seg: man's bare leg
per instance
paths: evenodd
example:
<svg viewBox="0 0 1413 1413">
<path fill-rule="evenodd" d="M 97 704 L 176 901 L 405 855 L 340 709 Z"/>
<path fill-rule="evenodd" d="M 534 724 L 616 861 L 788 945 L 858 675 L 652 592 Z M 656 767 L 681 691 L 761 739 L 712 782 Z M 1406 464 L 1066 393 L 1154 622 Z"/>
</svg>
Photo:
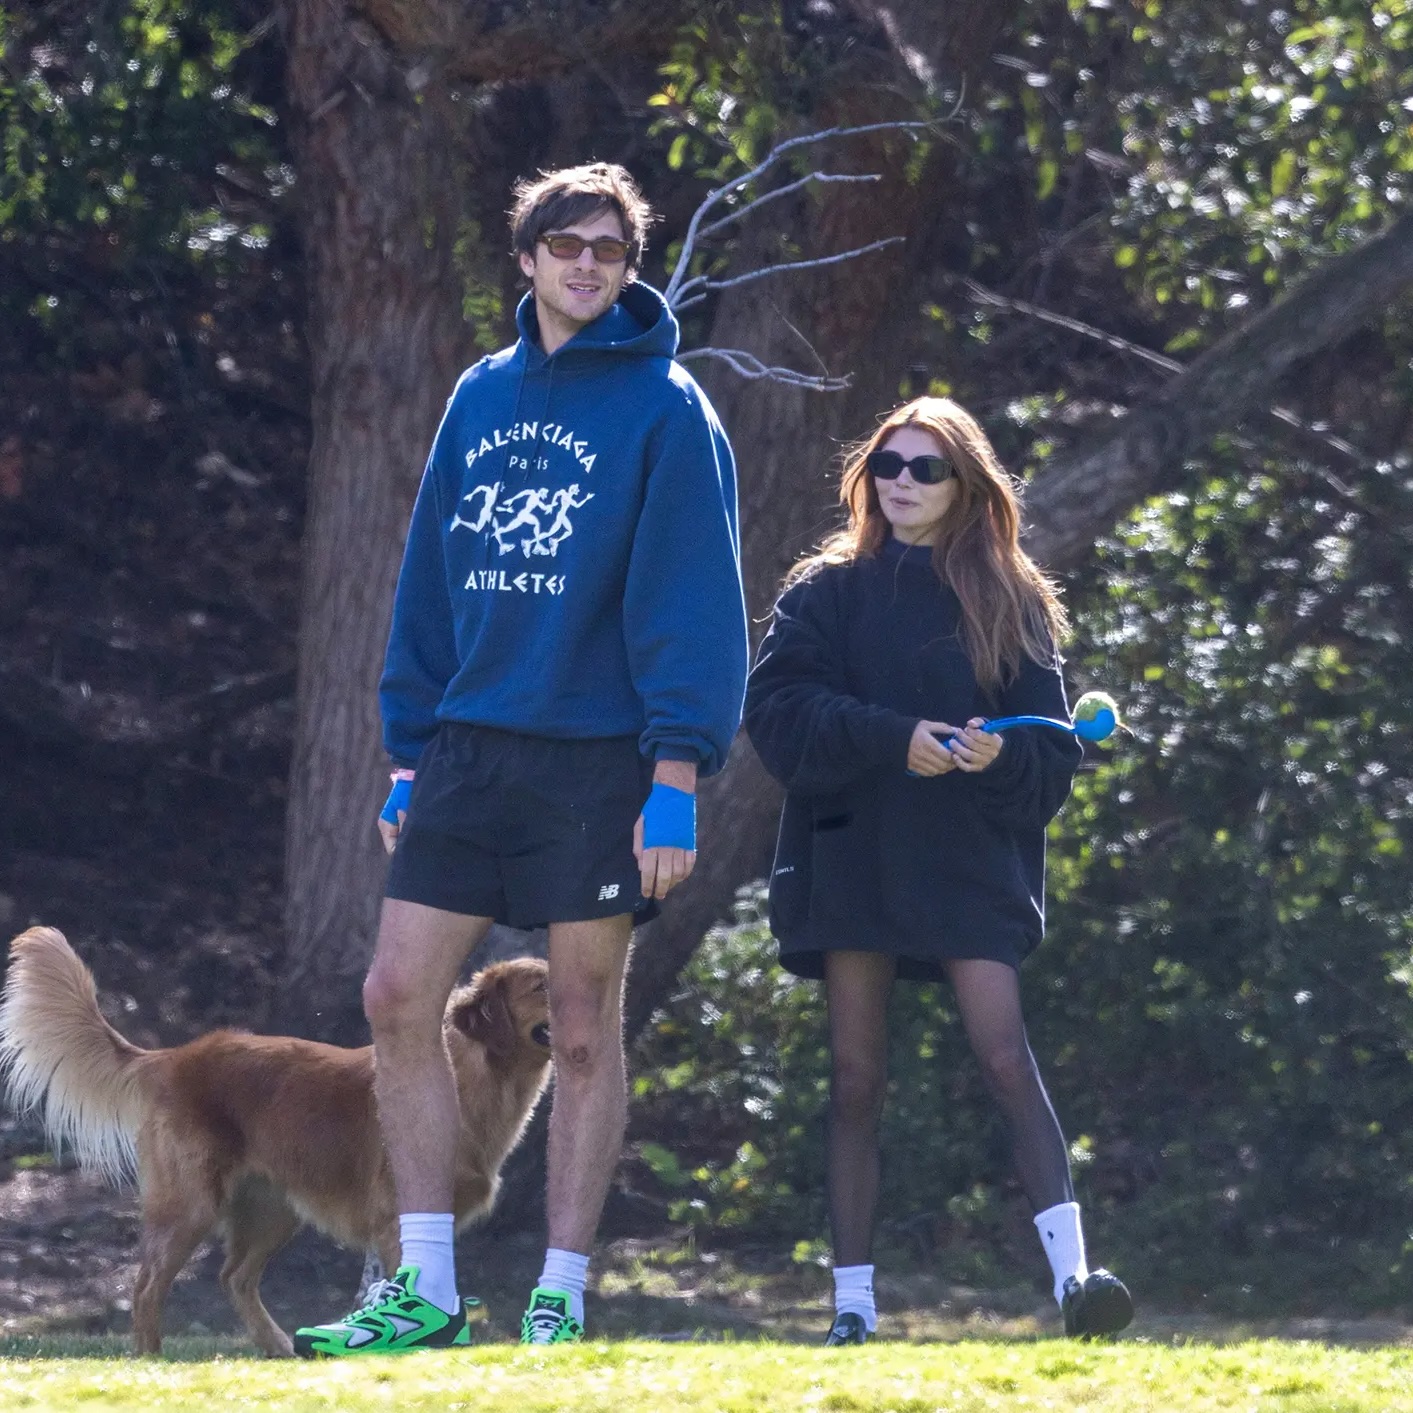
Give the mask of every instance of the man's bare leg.
<svg viewBox="0 0 1413 1413">
<path fill-rule="evenodd" d="M 547 1168 L 547 1203 L 549 1259 L 559 1263 L 576 1253 L 580 1258 L 575 1303 L 582 1292 L 582 1269 L 590 1252 L 612 1175 L 620 1157 L 626 1123 L 627 1095 L 622 1035 L 623 984 L 631 936 L 631 917 L 625 915 L 589 922 L 552 924 L 549 930 L 549 979 L 551 1039 L 555 1064 L 555 1086 L 549 1124 Z"/>
<path fill-rule="evenodd" d="M 364 988 L 365 1009 L 373 1031 L 379 1118 L 401 1214 L 448 1214 L 452 1212 L 455 1150 L 460 1121 L 455 1079 L 441 1029 L 446 1002 L 464 961 L 489 928 L 491 919 L 453 913 L 402 900 L 385 899 L 375 954 Z"/>
</svg>

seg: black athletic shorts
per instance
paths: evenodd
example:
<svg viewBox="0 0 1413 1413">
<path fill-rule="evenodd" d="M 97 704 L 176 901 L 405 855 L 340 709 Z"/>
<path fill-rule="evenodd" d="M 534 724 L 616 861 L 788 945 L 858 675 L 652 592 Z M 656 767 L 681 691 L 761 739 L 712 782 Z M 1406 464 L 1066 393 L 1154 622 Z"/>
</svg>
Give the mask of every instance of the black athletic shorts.
<svg viewBox="0 0 1413 1413">
<path fill-rule="evenodd" d="M 640 755 L 636 736 L 568 740 L 529 736 L 484 726 L 444 722 L 419 759 L 407 813 L 390 865 L 386 896 L 527 929 L 563 921 L 585 921 L 632 912 L 640 923 L 657 914 L 656 904 L 641 897 L 641 873 L 632 851 L 632 832 L 651 787 L 653 764 Z"/>
</svg>

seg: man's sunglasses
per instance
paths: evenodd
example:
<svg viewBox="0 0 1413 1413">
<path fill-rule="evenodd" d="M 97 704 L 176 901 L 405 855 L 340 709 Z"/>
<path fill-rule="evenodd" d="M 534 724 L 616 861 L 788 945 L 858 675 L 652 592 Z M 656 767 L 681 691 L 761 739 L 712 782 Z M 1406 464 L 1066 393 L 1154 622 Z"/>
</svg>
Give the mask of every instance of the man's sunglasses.
<svg viewBox="0 0 1413 1413">
<path fill-rule="evenodd" d="M 879 450 L 868 453 L 866 459 L 866 468 L 875 479 L 896 480 L 906 468 L 916 483 L 929 485 L 943 482 L 956 474 L 955 466 L 946 458 L 938 455 L 918 455 L 906 461 L 898 452 Z"/>
<path fill-rule="evenodd" d="M 574 234 L 542 234 L 539 239 L 556 259 L 569 260 L 577 259 L 587 247 L 591 250 L 596 261 L 601 264 L 610 265 L 625 262 L 631 248 L 627 241 L 608 237 L 586 240 Z"/>
</svg>

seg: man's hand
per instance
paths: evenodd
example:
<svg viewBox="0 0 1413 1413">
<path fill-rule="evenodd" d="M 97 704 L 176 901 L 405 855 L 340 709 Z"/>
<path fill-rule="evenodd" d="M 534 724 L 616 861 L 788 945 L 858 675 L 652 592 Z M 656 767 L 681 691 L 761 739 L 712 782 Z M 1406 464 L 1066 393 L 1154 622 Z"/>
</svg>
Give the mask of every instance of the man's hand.
<svg viewBox="0 0 1413 1413">
<path fill-rule="evenodd" d="M 1000 754 L 1004 743 L 1003 733 L 994 733 L 983 730 L 985 718 L 976 717 L 971 719 L 964 730 L 953 737 L 950 750 L 955 759 L 956 768 L 966 773 L 975 773 L 986 770 Z"/>
<path fill-rule="evenodd" d="M 641 870 L 641 891 L 645 898 L 664 899 L 671 889 L 686 879 L 692 871 L 696 856 L 695 847 L 689 848 L 666 845 L 644 847 L 644 816 L 640 815 L 635 825 L 633 839 L 634 854 Z M 653 779 L 655 785 L 664 785 L 694 797 L 696 789 L 697 766 L 693 762 L 662 760 L 656 764 Z M 695 843 L 694 827 L 691 840 Z"/>
<path fill-rule="evenodd" d="M 407 805 L 410 798 L 414 775 L 412 771 L 399 770 L 392 773 L 392 787 L 377 821 L 378 828 L 385 850 L 389 854 L 394 852 L 402 825 L 406 819 Z"/>
<path fill-rule="evenodd" d="M 909 745 L 907 769 L 914 776 L 929 777 L 942 775 L 956 768 L 958 763 L 951 752 L 937 737 L 955 737 L 958 729 L 943 722 L 920 720 L 916 727 Z"/>
</svg>

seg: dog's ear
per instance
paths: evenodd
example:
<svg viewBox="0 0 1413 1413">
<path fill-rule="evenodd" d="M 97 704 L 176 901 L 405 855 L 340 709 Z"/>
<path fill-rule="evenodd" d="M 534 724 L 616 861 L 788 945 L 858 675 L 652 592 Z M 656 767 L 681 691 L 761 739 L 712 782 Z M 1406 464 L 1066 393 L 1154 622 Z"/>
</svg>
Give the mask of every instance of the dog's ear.
<svg viewBox="0 0 1413 1413">
<path fill-rule="evenodd" d="M 515 1022 L 508 1002 L 504 977 L 481 977 L 472 991 L 452 1009 L 452 1023 L 470 1038 L 482 1044 L 491 1058 L 506 1059 L 515 1049 L 518 1038 Z"/>
</svg>

